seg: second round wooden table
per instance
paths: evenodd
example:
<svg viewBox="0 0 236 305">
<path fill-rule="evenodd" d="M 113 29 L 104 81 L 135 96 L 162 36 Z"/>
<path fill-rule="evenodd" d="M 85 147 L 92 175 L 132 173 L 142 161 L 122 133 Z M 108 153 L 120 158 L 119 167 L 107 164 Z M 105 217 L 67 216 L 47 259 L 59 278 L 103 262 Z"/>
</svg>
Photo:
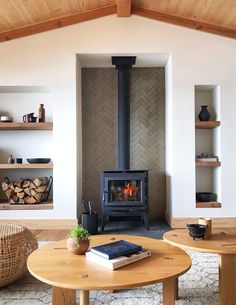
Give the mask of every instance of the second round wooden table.
<svg viewBox="0 0 236 305">
<path fill-rule="evenodd" d="M 174 305 L 176 296 L 176 279 L 181 275 L 188 271 L 191 265 L 191 259 L 184 251 L 159 240 L 137 236 L 121 235 L 99 235 L 91 237 L 91 246 L 99 245 L 122 239 L 131 242 L 142 245 L 142 247 L 151 250 L 151 256 L 142 260 L 112 271 L 90 261 L 86 260 L 85 255 L 75 255 L 70 253 L 66 248 L 66 240 L 52 243 L 33 252 L 28 259 L 28 269 L 32 275 L 41 281 L 53 286 L 52 289 L 52 305 L 76 305 L 76 290 L 80 288 L 80 305 L 89 305 L 89 290 L 114 290 L 125 289 L 157 283 L 163 281 L 163 305 Z"/>
<path fill-rule="evenodd" d="M 201 252 L 214 253 L 219 254 L 219 287 L 220 305 L 235 305 L 236 303 L 236 238 L 236 229 L 214 229 L 212 236 L 208 239 L 202 240 L 198 239 L 194 240 L 190 237 L 187 229 L 175 229 L 164 234 L 163 239 L 173 245 L 178 246 L 184 249 L 188 249 Z"/>
</svg>

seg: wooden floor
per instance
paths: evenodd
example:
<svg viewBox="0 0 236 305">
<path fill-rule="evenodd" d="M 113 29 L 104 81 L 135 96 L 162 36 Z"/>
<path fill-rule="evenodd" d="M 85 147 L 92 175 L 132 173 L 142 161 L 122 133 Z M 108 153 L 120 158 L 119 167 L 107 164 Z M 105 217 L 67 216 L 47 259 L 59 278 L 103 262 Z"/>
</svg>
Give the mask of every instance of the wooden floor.
<svg viewBox="0 0 236 305">
<path fill-rule="evenodd" d="M 57 230 L 31 230 L 31 231 L 36 237 L 38 241 L 55 241 L 64 239 L 68 238 L 70 234 L 70 230 L 67 230 L 59 229 Z"/>
</svg>

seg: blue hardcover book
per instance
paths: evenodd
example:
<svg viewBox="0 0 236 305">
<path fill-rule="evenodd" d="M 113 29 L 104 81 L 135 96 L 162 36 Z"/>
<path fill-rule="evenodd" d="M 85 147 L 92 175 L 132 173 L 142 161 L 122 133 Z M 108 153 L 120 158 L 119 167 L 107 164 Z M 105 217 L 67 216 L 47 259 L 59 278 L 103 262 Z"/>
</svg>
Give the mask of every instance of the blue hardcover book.
<svg viewBox="0 0 236 305">
<path fill-rule="evenodd" d="M 115 242 L 104 244 L 99 246 L 91 247 L 90 251 L 94 253 L 107 259 L 112 259 L 121 256 L 129 254 L 132 254 L 142 250 L 142 246 L 132 243 L 122 240 L 120 240 Z"/>
</svg>

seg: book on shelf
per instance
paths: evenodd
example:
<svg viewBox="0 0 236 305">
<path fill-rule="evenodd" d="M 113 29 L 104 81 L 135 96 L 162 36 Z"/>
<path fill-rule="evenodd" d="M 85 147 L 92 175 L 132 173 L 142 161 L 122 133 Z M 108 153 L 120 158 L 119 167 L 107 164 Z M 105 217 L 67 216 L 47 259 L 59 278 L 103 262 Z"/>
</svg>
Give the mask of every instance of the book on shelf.
<svg viewBox="0 0 236 305">
<path fill-rule="evenodd" d="M 109 260 L 123 255 L 132 254 L 142 250 L 142 246 L 132 243 L 128 242 L 124 240 L 120 240 L 118 241 L 117 241 L 101 245 L 93 247 L 91 247 L 90 251 L 96 254 Z"/>
<path fill-rule="evenodd" d="M 142 249 L 142 250 L 135 253 L 121 256 L 114 258 L 109 260 L 90 251 L 88 252 L 86 252 L 86 259 L 88 259 L 88 260 L 98 264 L 111 270 L 114 270 L 123 266 L 127 265 L 145 258 L 151 256 L 151 254 L 150 250 Z"/>
</svg>

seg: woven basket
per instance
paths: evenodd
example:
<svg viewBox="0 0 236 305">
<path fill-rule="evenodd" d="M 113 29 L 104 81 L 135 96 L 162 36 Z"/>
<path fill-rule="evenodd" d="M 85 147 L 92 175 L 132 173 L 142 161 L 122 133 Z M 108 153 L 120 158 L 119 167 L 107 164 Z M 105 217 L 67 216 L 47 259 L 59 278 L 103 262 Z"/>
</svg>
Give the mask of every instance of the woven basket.
<svg viewBox="0 0 236 305">
<path fill-rule="evenodd" d="M 0 226 L 0 287 L 4 286 L 11 283 L 21 277 L 27 270 L 27 264 L 26 266 L 28 255 L 38 248 L 38 243 L 34 235 L 26 228 L 20 225 L 16 224 L 6 223 L 2 223 Z"/>
</svg>

